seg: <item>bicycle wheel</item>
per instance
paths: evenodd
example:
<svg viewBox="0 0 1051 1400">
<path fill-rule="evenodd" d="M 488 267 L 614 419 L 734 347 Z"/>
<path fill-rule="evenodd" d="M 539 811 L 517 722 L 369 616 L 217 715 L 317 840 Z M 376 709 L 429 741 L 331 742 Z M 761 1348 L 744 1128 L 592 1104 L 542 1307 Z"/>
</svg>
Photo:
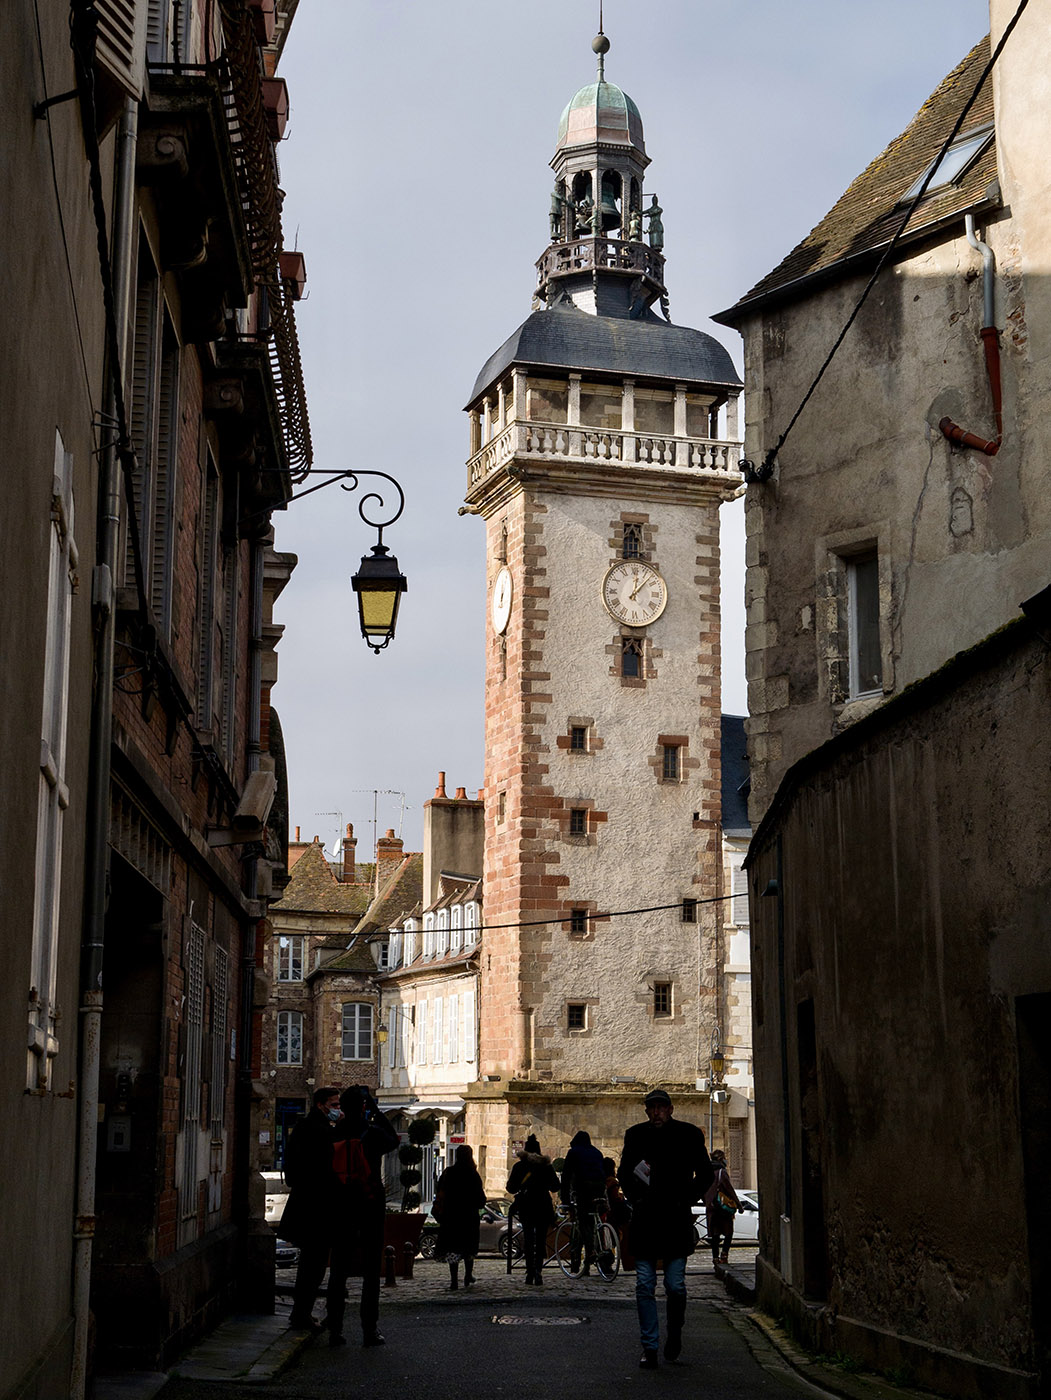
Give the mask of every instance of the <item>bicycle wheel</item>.
<svg viewBox="0 0 1051 1400">
<path fill-rule="evenodd" d="M 499 1252 L 503 1259 L 507 1260 L 509 1247 L 512 1252 L 512 1265 L 522 1259 L 524 1253 L 523 1234 L 522 1227 L 518 1226 L 513 1232 L 504 1232 L 501 1236 L 499 1242 Z"/>
<path fill-rule="evenodd" d="M 583 1256 L 582 1241 L 575 1222 L 563 1221 L 558 1228 L 555 1241 L 555 1256 L 566 1277 L 575 1278 L 580 1276 Z"/>
<path fill-rule="evenodd" d="M 600 1277 L 607 1281 L 614 1279 L 619 1272 L 620 1262 L 619 1240 L 615 1229 L 609 1223 L 602 1223 L 598 1228 L 596 1234 L 597 1249 L 595 1263 Z"/>
</svg>

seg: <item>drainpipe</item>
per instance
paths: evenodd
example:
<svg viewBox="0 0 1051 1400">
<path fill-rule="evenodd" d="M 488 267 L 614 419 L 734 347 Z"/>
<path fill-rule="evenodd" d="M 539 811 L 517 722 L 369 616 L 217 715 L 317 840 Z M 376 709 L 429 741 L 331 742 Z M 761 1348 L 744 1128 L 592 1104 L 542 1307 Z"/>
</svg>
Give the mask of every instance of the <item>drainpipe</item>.
<svg viewBox="0 0 1051 1400">
<path fill-rule="evenodd" d="M 95 1188 L 98 1126 L 102 1004 L 102 973 L 107 894 L 115 624 L 114 595 L 122 485 L 121 468 L 113 436 L 102 452 L 98 496 L 98 534 L 91 600 L 96 617 L 95 686 L 92 700 L 85 884 L 85 920 L 82 942 L 77 1163 L 73 1275 L 74 1344 L 70 1384 L 70 1400 L 83 1400 L 86 1385 L 92 1252 L 95 1227 Z M 117 140 L 112 241 L 112 264 L 117 331 L 121 356 L 125 357 L 130 299 L 135 197 L 134 177 L 139 105 L 131 98 L 125 103 Z M 108 366 L 107 408 L 112 422 L 115 410 L 115 384 L 123 372 L 122 362 Z"/>
<path fill-rule="evenodd" d="M 1001 370 L 999 344 L 999 333 L 994 323 L 995 257 L 990 247 L 975 235 L 973 215 L 967 213 L 965 217 L 966 236 L 970 245 L 982 254 L 983 266 L 983 324 L 980 334 L 984 344 L 987 373 L 990 387 L 997 431 L 997 439 L 990 441 L 964 430 L 947 417 L 940 419 L 939 428 L 950 442 L 993 456 L 999 451 L 1003 437 Z"/>
<path fill-rule="evenodd" d="M 242 1183 L 243 1193 L 240 1208 L 245 1228 L 251 1217 L 250 1175 L 253 1169 L 251 1124 L 252 1102 L 254 989 L 256 968 L 256 946 L 259 924 L 255 919 L 248 926 L 242 951 L 239 1047 L 240 1059 L 237 1090 L 243 1129 L 236 1137 L 239 1170 L 234 1177 Z M 258 771 L 261 761 L 261 718 L 263 622 L 264 541 L 256 539 L 251 542 L 250 567 L 250 616 L 248 694 L 247 757 L 249 773 Z M 263 857 L 257 856 L 248 861 L 246 897 L 253 902 L 259 898 L 259 863 Z"/>
</svg>

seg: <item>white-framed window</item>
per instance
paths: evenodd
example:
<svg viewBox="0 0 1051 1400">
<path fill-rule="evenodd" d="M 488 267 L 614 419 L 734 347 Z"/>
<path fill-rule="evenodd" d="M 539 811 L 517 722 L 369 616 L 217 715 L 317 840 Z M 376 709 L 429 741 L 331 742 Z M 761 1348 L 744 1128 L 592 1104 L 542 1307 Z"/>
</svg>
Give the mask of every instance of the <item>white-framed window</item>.
<svg viewBox="0 0 1051 1400">
<path fill-rule="evenodd" d="M 304 958 L 306 939 L 302 936 L 283 936 L 278 937 L 278 982 L 302 982 L 304 974 Z"/>
<path fill-rule="evenodd" d="M 472 901 L 465 906 L 465 922 L 464 943 L 465 947 L 473 946 L 477 940 L 477 936 L 479 921 L 479 907 L 477 903 Z"/>
<path fill-rule="evenodd" d="M 370 1003 L 351 1002 L 342 1005 L 342 1060 L 370 1061 L 373 1056 L 373 1007 Z"/>
<path fill-rule="evenodd" d="M 415 920 L 411 919 L 405 922 L 403 936 L 403 963 L 407 966 L 414 961 L 416 954 L 416 940 L 417 924 Z"/>
<path fill-rule="evenodd" d="M 445 907 L 438 911 L 437 918 L 437 954 L 442 957 L 448 950 L 448 911 Z"/>
<path fill-rule="evenodd" d="M 475 991 L 473 987 L 463 993 L 464 1047 L 464 1058 L 467 1063 L 475 1063 L 477 1056 L 476 1017 L 476 1010 Z"/>
<path fill-rule="evenodd" d="M 49 540 L 48 586 L 34 885 L 34 914 L 30 972 L 27 1089 L 44 1090 L 50 1088 L 53 1059 L 58 1052 L 57 957 L 60 906 L 63 823 L 70 796 L 65 776 L 72 599 L 76 584 L 77 550 L 73 534 L 74 514 L 71 454 L 66 453 L 60 433 L 56 432 Z"/>
<path fill-rule="evenodd" d="M 378 971 L 385 971 L 389 969 L 390 965 L 390 939 L 376 941 L 376 963 Z"/>
<path fill-rule="evenodd" d="M 429 911 L 424 914 L 423 945 L 423 958 L 433 958 L 435 943 L 434 939 L 435 917 L 433 912 Z"/>
<path fill-rule="evenodd" d="M 397 968 L 400 964 L 402 935 L 397 931 L 391 931 L 386 941 L 387 955 L 385 966 L 390 969 Z"/>
<path fill-rule="evenodd" d="M 424 1001 L 417 1004 L 416 1019 L 416 1064 L 421 1065 L 426 1065 L 428 1061 L 428 1042 L 427 1038 L 428 1020 L 428 1003 Z"/>
<path fill-rule="evenodd" d="M 455 1064 L 459 1062 L 460 1058 L 459 1029 L 459 995 L 453 995 L 448 998 L 447 1020 L 448 1024 L 448 1063 Z"/>
<path fill-rule="evenodd" d="M 451 923 L 450 948 L 452 952 L 459 952 L 462 946 L 463 938 L 462 924 L 463 918 L 463 909 L 461 905 L 457 904 L 451 908 Z"/>
<path fill-rule="evenodd" d="M 277 1017 L 277 1046 L 276 1061 L 277 1065 L 301 1066 L 303 1062 L 303 1017 L 301 1013 L 293 1011 L 281 1011 Z"/>
<path fill-rule="evenodd" d="M 433 1005 L 432 1063 L 436 1065 L 442 1064 L 444 1051 L 443 998 L 434 998 Z"/>
<path fill-rule="evenodd" d="M 846 558 L 847 579 L 849 696 L 855 698 L 882 691 L 882 659 L 880 637 L 879 562 L 877 551 L 873 549 Z"/>
</svg>

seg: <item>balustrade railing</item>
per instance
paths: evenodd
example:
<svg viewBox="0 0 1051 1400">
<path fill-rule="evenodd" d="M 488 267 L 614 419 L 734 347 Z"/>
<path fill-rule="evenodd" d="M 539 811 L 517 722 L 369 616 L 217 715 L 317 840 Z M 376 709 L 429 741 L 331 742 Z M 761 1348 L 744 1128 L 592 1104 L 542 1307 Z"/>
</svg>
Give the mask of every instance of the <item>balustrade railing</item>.
<svg viewBox="0 0 1051 1400">
<path fill-rule="evenodd" d="M 644 274 L 663 286 L 664 272 L 664 258 L 661 252 L 642 242 L 604 238 L 584 237 L 549 247 L 537 262 L 538 279 L 542 284 L 550 278 L 598 268 L 609 268 Z"/>
<path fill-rule="evenodd" d="M 587 427 L 516 420 L 502 430 L 473 456 L 469 463 L 469 483 L 472 487 L 512 457 L 563 458 L 671 468 L 736 476 L 742 445 L 738 442 L 654 434 L 640 431 L 606 430 Z"/>
</svg>

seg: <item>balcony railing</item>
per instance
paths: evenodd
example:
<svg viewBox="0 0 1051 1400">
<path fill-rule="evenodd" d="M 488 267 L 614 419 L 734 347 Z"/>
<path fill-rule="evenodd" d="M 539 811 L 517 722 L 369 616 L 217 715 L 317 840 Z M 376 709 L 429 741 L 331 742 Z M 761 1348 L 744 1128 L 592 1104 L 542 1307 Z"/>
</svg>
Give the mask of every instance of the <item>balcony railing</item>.
<svg viewBox="0 0 1051 1400">
<path fill-rule="evenodd" d="M 538 279 L 541 284 L 552 278 L 595 269 L 612 269 L 644 275 L 663 287 L 664 278 L 664 257 L 660 251 L 638 241 L 625 241 L 602 237 L 582 237 L 565 243 L 555 244 L 548 248 L 537 263 Z"/>
<path fill-rule="evenodd" d="M 674 469 L 700 473 L 714 473 L 727 478 L 736 477 L 742 444 L 738 442 L 650 433 L 639 430 L 608 430 L 579 426 L 515 420 L 480 449 L 469 461 L 469 490 L 513 458 L 561 459 Z"/>
</svg>

